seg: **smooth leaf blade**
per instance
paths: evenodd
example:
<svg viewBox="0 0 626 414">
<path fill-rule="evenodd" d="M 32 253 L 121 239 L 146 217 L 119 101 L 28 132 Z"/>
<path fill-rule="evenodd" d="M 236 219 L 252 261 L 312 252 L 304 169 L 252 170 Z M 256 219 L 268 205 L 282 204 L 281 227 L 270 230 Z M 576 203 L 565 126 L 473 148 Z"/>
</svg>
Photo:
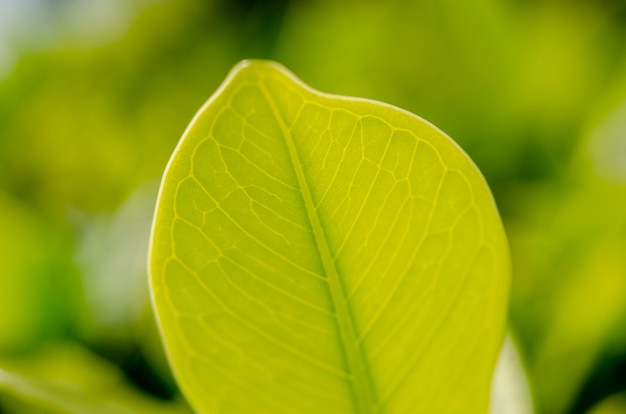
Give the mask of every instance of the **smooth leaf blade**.
<svg viewBox="0 0 626 414">
<path fill-rule="evenodd" d="M 190 125 L 171 160 L 162 184 L 154 225 L 151 255 L 151 279 L 154 305 L 173 368 L 184 392 L 199 412 L 404 413 L 408 412 L 475 413 L 487 412 L 490 379 L 503 333 L 509 273 L 508 254 L 500 220 L 485 182 L 467 156 L 439 130 L 415 116 L 385 104 L 323 94 L 309 89 L 278 64 L 257 61 L 239 64 Z"/>
</svg>

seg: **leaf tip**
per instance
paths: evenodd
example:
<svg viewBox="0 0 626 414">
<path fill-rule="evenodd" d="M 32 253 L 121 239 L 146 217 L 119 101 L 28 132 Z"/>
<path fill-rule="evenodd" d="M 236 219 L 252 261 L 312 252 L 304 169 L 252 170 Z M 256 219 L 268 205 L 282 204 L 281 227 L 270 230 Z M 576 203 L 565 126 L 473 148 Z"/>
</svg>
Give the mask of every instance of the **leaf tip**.
<svg viewBox="0 0 626 414">
<path fill-rule="evenodd" d="M 253 74 L 278 72 L 293 78 L 296 76 L 284 66 L 274 60 L 256 59 L 245 59 L 235 65 L 231 72 L 231 78 L 239 74 Z"/>
</svg>

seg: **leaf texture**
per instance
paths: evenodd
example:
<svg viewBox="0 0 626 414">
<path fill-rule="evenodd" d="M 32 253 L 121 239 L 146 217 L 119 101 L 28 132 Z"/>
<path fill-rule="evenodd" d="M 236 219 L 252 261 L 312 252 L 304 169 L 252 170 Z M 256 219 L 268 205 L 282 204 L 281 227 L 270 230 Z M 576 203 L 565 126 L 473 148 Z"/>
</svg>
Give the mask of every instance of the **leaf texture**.
<svg viewBox="0 0 626 414">
<path fill-rule="evenodd" d="M 163 180 L 153 227 L 150 266 L 153 303 L 170 361 L 182 390 L 199 413 L 487 413 L 490 379 L 503 335 L 509 279 L 509 261 L 505 235 L 488 187 L 475 166 L 450 138 L 415 115 L 379 102 L 322 94 L 307 87 L 277 63 L 250 60 L 238 64 L 221 87 L 195 117 L 173 155 Z"/>
</svg>

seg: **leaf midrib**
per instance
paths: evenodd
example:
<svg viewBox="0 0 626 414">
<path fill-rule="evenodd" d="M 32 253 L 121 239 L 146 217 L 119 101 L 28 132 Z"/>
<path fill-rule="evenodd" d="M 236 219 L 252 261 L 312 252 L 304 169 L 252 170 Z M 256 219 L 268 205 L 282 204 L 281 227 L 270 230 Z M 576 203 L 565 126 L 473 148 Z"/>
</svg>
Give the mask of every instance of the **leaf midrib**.
<svg viewBox="0 0 626 414">
<path fill-rule="evenodd" d="M 269 105 L 285 138 L 293 168 L 297 178 L 300 191 L 304 200 L 308 218 L 315 238 L 316 246 L 323 266 L 331 297 L 340 334 L 340 340 L 348 366 L 348 375 L 357 414 L 372 414 L 376 412 L 374 385 L 363 350 L 358 341 L 357 331 L 351 309 L 348 303 L 346 293 L 331 253 L 328 241 L 314 202 L 307 178 L 302 166 L 299 154 L 290 130 L 287 126 L 284 118 L 270 92 L 259 82 L 259 86 Z"/>
</svg>

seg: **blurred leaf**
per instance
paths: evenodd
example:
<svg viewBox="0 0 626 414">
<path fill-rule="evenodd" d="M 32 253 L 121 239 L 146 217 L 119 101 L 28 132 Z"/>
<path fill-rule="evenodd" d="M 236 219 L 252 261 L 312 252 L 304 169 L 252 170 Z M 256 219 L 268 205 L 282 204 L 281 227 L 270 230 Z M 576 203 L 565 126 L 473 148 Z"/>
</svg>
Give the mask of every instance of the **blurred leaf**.
<svg viewBox="0 0 626 414">
<path fill-rule="evenodd" d="M 145 373 L 150 383 L 163 382 L 167 392 L 176 389 L 158 334 L 149 301 L 146 262 L 154 203 L 158 188 L 158 182 L 151 182 L 140 186 L 115 212 L 93 214 L 74 212 L 79 231 L 76 253 L 76 261 L 83 274 L 89 313 L 89 326 L 83 331 L 83 338 L 110 358 L 123 365 L 144 358 L 149 365 L 149 372 Z"/>
<path fill-rule="evenodd" d="M 626 185 L 626 95 L 594 129 L 589 139 L 588 150 L 593 169 L 604 179 L 611 182 Z"/>
<path fill-rule="evenodd" d="M 491 397 L 489 414 L 533 414 L 534 412 L 530 388 L 525 368 L 523 364 L 515 344 L 510 334 L 506 338 L 502 347 L 492 382 Z"/>
<path fill-rule="evenodd" d="M 23 359 L 0 359 L 0 394 L 9 395 L 29 406 L 33 406 L 47 413 L 92 414 L 129 414 L 136 413 L 191 414 L 190 410 L 181 403 L 167 403 L 154 400 L 130 388 L 118 369 L 79 346 L 70 344 L 60 344 L 45 348 L 38 354 Z"/>
<path fill-rule="evenodd" d="M 70 264 L 70 257 L 62 235 L 58 233 L 34 211 L 7 195 L 0 192 L 0 251 L 4 252 L 0 256 L 0 354 L 25 352 L 46 339 L 66 335 L 71 332 L 76 321 L 79 308 L 79 286 L 75 273 Z"/>
<path fill-rule="evenodd" d="M 0 83 L 0 183 L 7 191 L 32 204 L 61 209 L 71 206 L 88 211 L 110 211 L 126 198 L 139 184 L 158 176 L 187 122 L 189 113 L 194 111 L 219 82 L 224 71 L 241 58 L 236 54 L 239 38 L 228 36 L 226 27 L 212 11 L 212 2 L 189 1 L 179 3 L 157 2 L 145 8 L 120 40 L 91 50 L 61 48 L 49 53 L 23 56 L 12 75 Z"/>
<path fill-rule="evenodd" d="M 616 243 L 603 243 L 588 252 L 588 256 L 578 272 L 572 275 L 569 284 L 563 287 L 556 302 L 555 314 L 549 317 L 548 332 L 543 339 L 533 364 L 533 370 L 541 396 L 546 405 L 546 412 L 555 413 L 565 412 L 578 394 L 587 376 L 614 332 L 619 329 L 626 315 L 626 262 L 623 258 L 625 251 L 623 240 Z"/>
<path fill-rule="evenodd" d="M 624 393 L 617 394 L 608 398 L 601 402 L 588 412 L 587 414 L 626 414 L 626 392 Z"/>
<path fill-rule="evenodd" d="M 509 220 L 509 233 L 514 266 L 517 276 L 514 280 L 512 294 L 512 317 L 517 328 L 522 331 L 523 345 L 529 358 L 529 368 L 541 413 L 562 413 L 581 408 L 574 407 L 580 393 L 610 347 L 614 346 L 623 335 L 621 328 L 626 320 L 626 208 L 626 186 L 605 180 L 594 172 L 586 143 L 580 145 L 581 154 L 574 158 L 567 183 L 552 183 L 541 188 L 535 188 L 519 195 L 517 220 Z"/>
<path fill-rule="evenodd" d="M 93 331 L 99 331 L 105 335 L 119 329 L 127 328 L 140 318 L 149 302 L 145 257 L 147 257 L 151 222 L 158 185 L 156 181 L 138 187 L 128 199 L 112 213 L 84 214 L 76 213 L 80 234 L 76 249 L 76 260 L 84 275 L 85 290 L 92 316 L 90 323 Z"/>
<path fill-rule="evenodd" d="M 314 2 L 295 2 L 286 18 L 284 32 L 275 55 L 295 70 L 308 82 L 320 88 L 341 94 L 367 96 L 394 104 L 420 114 L 453 135 L 473 158 L 491 183 L 497 182 L 545 180 L 556 174 L 556 168 L 569 157 L 585 114 L 601 92 L 611 87 L 610 58 L 622 51 L 614 25 L 607 18 L 607 11 L 595 1 L 574 7 L 568 2 L 525 2 L 521 5 L 495 0 L 479 0 L 468 2 L 449 0 L 362 2 L 323 0 Z"/>
<path fill-rule="evenodd" d="M 473 164 L 448 137 L 418 117 L 382 103 L 322 94 L 306 87 L 280 66 L 266 61 L 240 64 L 192 122 L 170 163 L 163 182 L 154 225 L 151 258 L 152 287 L 158 319 L 177 379 L 195 408 L 201 411 L 244 412 L 257 411 L 294 412 L 388 412 L 485 413 L 488 403 L 489 383 L 503 332 L 509 270 L 505 238 L 488 187 Z"/>
</svg>

